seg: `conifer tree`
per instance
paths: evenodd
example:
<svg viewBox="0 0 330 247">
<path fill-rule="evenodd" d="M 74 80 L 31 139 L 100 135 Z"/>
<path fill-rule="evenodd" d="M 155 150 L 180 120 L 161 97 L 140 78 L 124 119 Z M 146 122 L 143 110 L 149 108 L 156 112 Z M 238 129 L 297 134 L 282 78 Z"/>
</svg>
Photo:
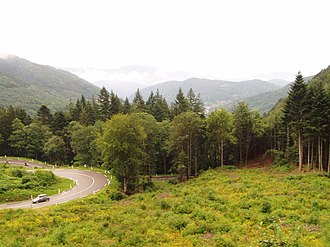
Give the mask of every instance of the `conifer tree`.
<svg viewBox="0 0 330 247">
<path fill-rule="evenodd" d="M 327 135 L 327 131 L 329 123 L 329 119 L 327 109 L 327 98 L 324 90 L 322 86 L 318 86 L 309 89 L 308 92 L 313 92 L 308 94 L 313 96 L 308 108 L 310 110 L 307 116 L 309 121 L 308 122 L 309 131 L 314 134 L 317 140 L 318 165 L 319 169 L 323 172 L 323 163 L 324 157 L 323 153 L 324 153 L 323 149 L 324 149 L 323 144 L 326 139 Z"/>
<path fill-rule="evenodd" d="M 55 135 L 62 136 L 64 135 L 64 129 L 68 124 L 68 122 L 63 112 L 62 111 L 58 111 L 54 113 L 54 116 L 50 125 L 51 129 Z"/>
<path fill-rule="evenodd" d="M 285 119 L 289 127 L 292 128 L 296 135 L 298 145 L 299 155 L 299 171 L 303 170 L 302 169 L 303 159 L 303 134 L 306 123 L 306 110 L 307 112 L 306 97 L 307 89 L 302 74 L 299 72 L 297 73 L 295 81 L 292 85 L 289 92 L 286 100 L 284 109 Z"/>
<path fill-rule="evenodd" d="M 200 97 L 200 94 L 199 94 L 196 96 L 191 87 L 187 95 L 187 99 L 189 103 L 190 110 L 196 113 L 202 117 L 203 119 L 205 116 L 205 112 L 204 108 L 203 103 Z"/>
<path fill-rule="evenodd" d="M 184 95 L 182 89 L 180 88 L 176 96 L 176 98 L 173 104 L 172 103 L 171 112 L 171 117 L 173 118 L 178 115 L 184 112 L 186 112 L 190 110 L 190 108 L 189 103 L 187 99 Z"/>
<path fill-rule="evenodd" d="M 89 101 L 88 100 L 80 116 L 80 120 L 81 124 L 85 126 L 94 125 L 95 121 L 96 121 L 95 112 L 93 108 L 92 103 Z"/>
<path fill-rule="evenodd" d="M 144 112 L 146 107 L 145 104 L 145 103 L 139 89 L 137 89 L 137 91 L 134 97 L 132 104 L 132 111 L 135 112 Z"/>
<path fill-rule="evenodd" d="M 80 119 L 80 115 L 81 115 L 83 109 L 82 105 L 80 101 L 80 99 L 77 99 L 76 103 L 75 104 L 71 110 L 70 109 L 70 114 L 73 121 L 78 121 Z"/>
<path fill-rule="evenodd" d="M 42 105 L 37 112 L 37 118 L 38 122 L 42 125 L 50 125 L 52 120 L 52 114 L 51 114 L 49 109 L 46 105 Z"/>
<path fill-rule="evenodd" d="M 166 119 L 168 119 L 169 114 L 169 110 L 168 105 L 165 99 L 160 94 L 158 88 L 156 93 L 155 95 L 152 91 L 146 103 L 147 112 L 155 117 L 158 122 L 160 122 Z"/>
<path fill-rule="evenodd" d="M 110 116 L 112 116 L 121 112 L 121 110 L 122 106 L 119 98 L 116 94 L 115 95 L 113 91 L 111 91 L 110 96 L 110 107 L 109 112 L 110 110 Z"/>
<path fill-rule="evenodd" d="M 127 114 L 131 112 L 131 105 L 127 97 L 126 97 L 123 105 L 122 112 L 125 114 Z"/>
<path fill-rule="evenodd" d="M 109 93 L 106 89 L 105 87 L 102 87 L 98 96 L 99 110 L 100 119 L 103 121 L 105 121 L 110 118 L 110 97 Z"/>
</svg>

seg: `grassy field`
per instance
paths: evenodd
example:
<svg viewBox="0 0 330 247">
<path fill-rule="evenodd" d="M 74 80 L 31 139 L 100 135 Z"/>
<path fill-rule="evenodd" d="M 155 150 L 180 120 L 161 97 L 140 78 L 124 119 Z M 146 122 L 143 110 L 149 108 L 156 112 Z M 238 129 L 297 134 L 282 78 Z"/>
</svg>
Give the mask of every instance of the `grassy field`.
<svg viewBox="0 0 330 247">
<path fill-rule="evenodd" d="M 199 177 L 182 184 L 173 185 L 167 182 L 157 182 L 155 190 L 138 194 L 118 201 L 121 195 L 116 192 L 116 183 L 112 183 L 109 187 L 97 194 L 62 205 L 53 206 L 36 210 L 0 210 L 0 246 L 59 246 L 63 245 L 74 246 L 330 246 L 330 179 L 326 176 L 315 174 L 298 174 L 290 172 L 280 172 L 258 169 L 241 169 L 239 170 L 210 170 L 205 172 Z"/>
<path fill-rule="evenodd" d="M 51 172 L 41 169 L 35 169 L 34 172 L 28 172 L 25 168 L 3 164 L 0 164 L 0 203 L 4 203 L 14 201 L 18 201 L 30 199 L 32 194 L 33 198 L 39 194 L 44 193 L 48 195 L 52 195 L 58 193 L 58 189 L 61 191 L 71 189 L 69 188 L 75 184 L 72 180 L 58 177 L 54 176 Z"/>
</svg>

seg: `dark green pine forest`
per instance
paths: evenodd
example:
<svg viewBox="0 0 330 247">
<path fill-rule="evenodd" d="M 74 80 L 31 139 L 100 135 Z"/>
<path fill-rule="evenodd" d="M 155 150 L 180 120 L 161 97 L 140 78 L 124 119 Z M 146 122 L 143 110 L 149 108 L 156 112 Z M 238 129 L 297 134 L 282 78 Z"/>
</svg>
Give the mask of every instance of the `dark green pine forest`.
<svg viewBox="0 0 330 247">
<path fill-rule="evenodd" d="M 330 172 L 330 66 L 315 76 L 307 84 L 304 80 L 302 73 L 298 73 L 295 80 L 291 85 L 288 96 L 279 100 L 270 112 L 263 115 L 252 109 L 244 102 L 238 102 L 231 112 L 224 109 L 219 109 L 207 115 L 201 97 L 191 89 L 185 95 L 181 89 L 177 92 L 174 102 L 169 106 L 160 91 L 152 92 L 145 100 L 138 89 L 131 103 L 127 98 L 123 101 L 113 92 L 102 88 L 95 97 L 80 95 L 76 101 L 68 101 L 64 111 L 54 110 L 46 104 L 40 104 L 35 115 L 31 115 L 22 107 L 9 106 L 0 108 L 0 155 L 28 157 L 59 165 L 72 164 L 82 166 L 86 164 L 111 169 L 116 177 L 124 193 L 133 194 L 141 190 L 151 183 L 151 176 L 158 174 L 176 174 L 179 181 L 185 181 L 197 176 L 203 171 L 211 168 L 231 166 L 243 166 L 264 160 L 270 160 L 277 166 L 296 166 L 299 171 L 306 172 L 313 171 Z"/>
</svg>

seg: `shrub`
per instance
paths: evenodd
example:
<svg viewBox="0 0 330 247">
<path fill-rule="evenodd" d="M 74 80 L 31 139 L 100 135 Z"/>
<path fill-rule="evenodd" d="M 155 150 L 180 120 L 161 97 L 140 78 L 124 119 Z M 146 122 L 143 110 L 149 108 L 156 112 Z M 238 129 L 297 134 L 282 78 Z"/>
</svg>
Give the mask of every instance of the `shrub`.
<svg viewBox="0 0 330 247">
<path fill-rule="evenodd" d="M 167 202 L 163 200 L 161 201 L 160 201 L 159 205 L 160 203 L 160 207 L 162 210 L 166 210 L 171 208 L 170 204 Z"/>
<path fill-rule="evenodd" d="M 125 198 L 126 198 L 126 196 L 123 192 L 119 191 L 113 191 L 112 193 L 111 191 L 109 198 L 110 196 L 110 199 L 115 201 L 119 201 Z"/>
<path fill-rule="evenodd" d="M 50 171 L 48 171 L 38 170 L 34 173 L 38 181 L 41 186 L 48 186 L 54 184 L 56 182 L 56 178 L 54 174 Z"/>
<path fill-rule="evenodd" d="M 24 176 L 25 172 L 21 169 L 13 169 L 11 173 L 13 174 L 11 175 L 15 177 L 22 178 Z"/>
<path fill-rule="evenodd" d="M 270 213 L 271 211 L 271 204 L 267 201 L 262 203 L 261 212 L 264 213 Z"/>
</svg>

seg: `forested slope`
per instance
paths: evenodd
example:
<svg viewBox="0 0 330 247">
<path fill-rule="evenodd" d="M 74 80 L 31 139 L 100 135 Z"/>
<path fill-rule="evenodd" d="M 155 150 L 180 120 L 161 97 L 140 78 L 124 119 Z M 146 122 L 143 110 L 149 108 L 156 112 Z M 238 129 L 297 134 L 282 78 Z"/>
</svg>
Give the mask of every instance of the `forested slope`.
<svg viewBox="0 0 330 247">
<path fill-rule="evenodd" d="M 254 80 L 235 82 L 230 81 L 214 80 L 205 79 L 197 78 L 193 78 L 182 81 L 170 81 L 151 86 L 140 90 L 143 97 L 147 98 L 152 90 L 155 94 L 157 88 L 167 101 L 169 104 L 175 100 L 175 96 L 180 87 L 186 94 L 191 87 L 196 94 L 200 94 L 201 99 L 207 104 L 208 103 L 217 104 L 223 102 L 230 102 L 234 100 L 242 99 L 260 93 L 274 90 L 280 87 L 265 81 L 259 80 Z"/>
<path fill-rule="evenodd" d="M 262 113 L 267 113 L 276 103 L 279 100 L 286 97 L 290 88 L 292 83 L 289 84 L 281 88 L 271 91 L 262 93 L 243 99 L 246 103 L 248 103 L 250 107 L 256 110 L 258 110 Z M 304 77 L 305 82 L 309 82 L 313 77 L 314 76 Z"/>
<path fill-rule="evenodd" d="M 15 56 L 5 58 L 0 58 L 0 106 L 7 107 L 11 105 L 15 107 L 19 107 L 28 110 L 29 113 L 35 114 L 40 105 L 45 104 L 52 110 L 63 110 L 70 100 L 74 100 L 83 94 L 85 97 L 89 98 L 93 95 L 97 95 L 99 88 L 84 80 L 68 72 L 51 67 L 33 63 Z"/>
</svg>

